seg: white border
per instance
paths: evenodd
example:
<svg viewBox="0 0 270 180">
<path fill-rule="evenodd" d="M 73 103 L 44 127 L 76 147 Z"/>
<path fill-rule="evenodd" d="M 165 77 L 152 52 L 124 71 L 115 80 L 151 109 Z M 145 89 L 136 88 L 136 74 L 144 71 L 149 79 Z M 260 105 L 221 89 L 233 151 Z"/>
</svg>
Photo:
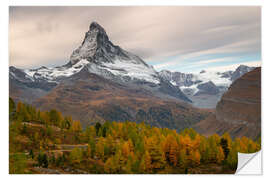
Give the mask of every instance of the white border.
<svg viewBox="0 0 270 180">
<path fill-rule="evenodd" d="M 105 175 L 102 176 L 98 175 L 77 176 L 75 177 L 89 179 L 89 178 L 106 179 L 127 179 L 149 178 L 162 179 L 166 178 L 179 179 L 185 178 L 198 179 L 198 178 L 213 179 L 222 178 L 220 179 L 237 178 L 249 179 L 269 178 L 270 173 L 269 166 L 270 157 L 269 144 L 269 138 L 270 118 L 266 111 L 269 111 L 270 103 L 270 87 L 269 79 L 270 75 L 270 58 L 269 54 L 270 50 L 270 34 L 269 21 L 270 15 L 269 0 L 9 0 L 0 0 L 0 24 L 1 22 L 0 31 L 0 60 L 1 76 L 0 74 L 1 91 L 0 95 L 1 99 L 1 145 L 1 164 L 0 168 L 1 174 L 1 179 L 12 178 L 32 179 L 37 178 L 41 179 L 56 178 L 74 179 L 74 176 L 59 176 L 51 175 L 53 176 L 35 175 L 31 176 L 27 175 L 21 176 L 8 175 L 8 118 L 8 96 L 7 98 L 8 90 L 8 6 L 21 5 L 33 5 L 37 6 L 50 5 L 58 6 L 60 5 L 77 6 L 81 5 L 85 6 L 90 5 L 94 6 L 101 5 L 105 6 L 108 5 L 112 6 L 123 5 L 179 5 L 190 6 L 194 5 L 211 6 L 262 6 L 262 52 L 263 63 L 262 80 L 263 84 L 262 93 L 262 121 L 263 133 L 262 138 L 263 146 L 263 151 L 269 153 L 263 153 L 263 172 L 263 176 L 226 176 L 213 175 L 209 176 L 201 175 L 188 176 L 180 175 L 151 175 L 151 177 L 146 175 L 136 175 L 132 176 L 122 175 L 111 176 Z"/>
</svg>

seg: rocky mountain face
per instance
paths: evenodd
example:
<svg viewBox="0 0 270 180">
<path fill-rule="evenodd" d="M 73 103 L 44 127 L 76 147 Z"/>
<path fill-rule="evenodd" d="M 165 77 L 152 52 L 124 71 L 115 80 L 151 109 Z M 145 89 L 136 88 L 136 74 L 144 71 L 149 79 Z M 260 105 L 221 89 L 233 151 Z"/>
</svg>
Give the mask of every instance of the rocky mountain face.
<svg viewBox="0 0 270 180">
<path fill-rule="evenodd" d="M 225 92 L 221 99 L 217 105 L 215 114 L 210 117 L 206 120 L 198 123 L 195 128 L 201 132 L 210 134 L 214 132 L 221 134 L 225 132 L 229 132 L 233 137 L 237 137 L 246 136 L 255 139 L 260 136 L 261 132 L 261 68 L 259 67 L 245 74 L 241 77 L 233 82 L 226 93 Z"/>
<path fill-rule="evenodd" d="M 50 68 L 44 67 L 26 70 L 20 70 L 13 67 L 10 71 L 10 76 L 15 78 L 23 84 L 31 84 L 30 88 L 43 89 L 42 85 L 45 83 L 48 91 L 69 77 L 79 72 L 85 67 L 89 72 L 103 77 L 106 79 L 131 86 L 138 86 L 151 92 L 158 97 L 179 99 L 187 102 L 191 102 L 182 92 L 182 91 L 163 78 L 150 66 L 137 56 L 124 50 L 118 46 L 115 46 L 109 39 L 104 29 L 100 25 L 94 22 L 90 25 L 88 33 L 87 31 L 80 47 L 73 51 L 73 52 L 68 63 L 62 66 Z M 25 79 L 20 79 L 21 75 L 25 77 Z"/>
<path fill-rule="evenodd" d="M 215 108 L 215 107 L 223 94 L 231 84 L 233 82 L 239 78 L 246 73 L 254 69 L 254 67 L 249 67 L 244 65 L 240 65 L 235 71 L 217 72 L 210 72 L 203 70 L 197 74 L 187 73 L 175 72 L 171 72 L 167 70 L 163 70 L 159 72 L 159 75 L 181 89 L 187 97 L 191 99 L 195 107 L 206 108 Z"/>
<path fill-rule="evenodd" d="M 247 73 L 248 72 L 249 72 L 255 68 L 256 67 L 249 67 L 244 65 L 240 65 L 233 73 L 232 71 L 230 78 L 232 82 L 233 82 L 239 78 L 243 75 Z"/>
<path fill-rule="evenodd" d="M 202 82 L 202 81 L 195 78 L 197 77 L 193 74 L 187 74 L 179 72 L 172 72 L 167 70 L 163 70 L 159 72 L 159 75 L 165 79 L 171 82 L 171 83 L 180 87 L 184 86 L 188 87 L 194 85 L 192 84 L 197 84 Z"/>
<path fill-rule="evenodd" d="M 219 93 L 219 88 L 211 81 L 207 81 L 209 82 L 203 83 L 198 85 L 197 88 L 200 90 L 193 96 L 197 96 L 203 94 L 215 95 Z"/>
<path fill-rule="evenodd" d="M 70 59 L 67 64 L 62 66 L 49 68 L 43 66 L 36 69 L 18 69 L 14 67 L 10 67 L 10 96 L 17 100 L 21 100 L 32 104 L 43 110 L 49 110 L 54 108 L 62 112 L 66 115 L 72 115 L 75 120 L 80 120 L 84 126 L 97 122 L 112 121 L 134 121 L 138 122 L 142 121 L 160 127 L 168 127 L 174 129 L 180 129 L 185 128 L 204 119 L 206 114 L 188 104 L 191 100 L 177 87 L 161 76 L 150 66 L 137 56 L 124 50 L 120 47 L 113 44 L 109 39 L 104 29 L 97 23 L 93 22 L 86 33 L 81 45 L 72 52 Z"/>
</svg>

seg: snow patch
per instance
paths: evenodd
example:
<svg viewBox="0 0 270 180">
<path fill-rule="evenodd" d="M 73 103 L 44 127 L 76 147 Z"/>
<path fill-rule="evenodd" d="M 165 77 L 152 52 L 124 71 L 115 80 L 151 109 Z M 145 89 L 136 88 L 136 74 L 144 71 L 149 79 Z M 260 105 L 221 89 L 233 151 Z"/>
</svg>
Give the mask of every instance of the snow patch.
<svg viewBox="0 0 270 180">
<path fill-rule="evenodd" d="M 185 92 L 185 90 L 191 90 L 192 91 L 192 95 L 196 94 L 199 90 L 198 87 L 197 89 L 198 84 L 193 84 L 195 85 L 188 86 L 190 87 L 184 86 L 179 87 L 181 91 Z"/>
<path fill-rule="evenodd" d="M 73 67 L 68 68 L 64 66 L 59 67 L 47 68 L 32 69 L 24 70 L 25 73 L 32 79 L 40 79 L 40 78 L 44 79 L 48 81 L 55 82 L 55 78 L 56 79 L 60 77 L 68 77 L 80 71 L 85 65 L 89 63 L 86 59 L 82 59 L 72 66 Z"/>
<path fill-rule="evenodd" d="M 197 80 L 201 80 L 202 82 L 198 84 L 200 84 L 205 83 L 209 81 L 211 81 L 217 86 L 222 86 L 229 87 L 232 82 L 229 78 L 224 78 L 220 73 L 212 71 L 206 71 L 206 72 L 199 74 L 194 75 L 196 76 Z"/>
</svg>

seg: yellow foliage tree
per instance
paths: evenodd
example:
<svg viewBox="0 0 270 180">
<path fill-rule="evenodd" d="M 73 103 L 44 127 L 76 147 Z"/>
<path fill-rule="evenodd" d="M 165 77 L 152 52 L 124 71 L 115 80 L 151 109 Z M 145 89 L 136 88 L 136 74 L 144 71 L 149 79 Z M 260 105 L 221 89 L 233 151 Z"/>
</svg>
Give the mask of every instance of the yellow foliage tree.
<svg viewBox="0 0 270 180">
<path fill-rule="evenodd" d="M 103 141 L 101 138 L 96 145 L 96 148 L 95 153 L 97 158 L 103 160 L 104 158 L 104 146 Z"/>
<path fill-rule="evenodd" d="M 216 158 L 218 163 L 221 163 L 224 159 L 225 157 L 222 147 L 219 146 L 218 149 L 217 157 Z"/>
<path fill-rule="evenodd" d="M 73 121 L 71 129 L 73 132 L 81 132 L 82 130 L 82 129 L 80 121 Z"/>
<path fill-rule="evenodd" d="M 196 150 L 193 155 L 193 159 L 196 165 L 199 165 L 200 163 L 201 156 L 199 151 L 197 150 Z"/>
<path fill-rule="evenodd" d="M 122 146 L 122 153 L 125 158 L 129 158 L 128 157 L 130 154 L 130 150 L 129 143 L 128 142 L 124 142 L 124 144 Z"/>
<path fill-rule="evenodd" d="M 87 158 L 90 158 L 91 156 L 91 147 L 88 143 L 87 148 Z"/>
<path fill-rule="evenodd" d="M 71 152 L 69 157 L 70 157 L 71 162 L 74 163 L 80 163 L 82 159 L 83 154 L 82 153 L 81 149 L 77 148 L 74 148 Z"/>
<path fill-rule="evenodd" d="M 178 161 L 178 153 L 179 155 L 178 150 L 178 145 L 175 139 L 173 140 L 172 141 L 170 145 L 169 152 L 169 158 L 171 163 L 175 166 L 177 165 Z"/>
<path fill-rule="evenodd" d="M 109 157 L 111 158 L 108 158 L 104 165 L 104 168 L 105 172 L 110 174 L 117 173 L 118 169 L 115 163 L 115 161 L 113 157 Z"/>
<path fill-rule="evenodd" d="M 151 157 L 148 151 L 146 151 L 143 159 L 145 166 L 144 167 L 144 171 L 147 172 L 151 172 L 152 167 L 151 160 L 152 162 Z"/>
</svg>

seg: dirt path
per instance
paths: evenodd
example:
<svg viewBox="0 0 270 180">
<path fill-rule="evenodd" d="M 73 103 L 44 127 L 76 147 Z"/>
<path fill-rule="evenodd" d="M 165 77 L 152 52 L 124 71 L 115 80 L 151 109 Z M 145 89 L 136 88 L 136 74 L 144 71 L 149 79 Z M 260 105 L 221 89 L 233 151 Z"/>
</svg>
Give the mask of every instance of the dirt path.
<svg viewBox="0 0 270 180">
<path fill-rule="evenodd" d="M 34 127 L 39 127 L 44 128 L 45 126 L 46 125 L 36 123 L 22 122 L 22 124 Z M 50 126 L 51 128 L 56 131 L 60 131 L 62 130 L 58 127 L 51 125 Z"/>
<path fill-rule="evenodd" d="M 89 144 L 79 144 L 75 145 L 65 144 L 58 144 L 57 146 L 61 148 L 59 149 L 66 150 L 71 150 L 75 148 L 87 149 L 88 145 Z"/>
</svg>

